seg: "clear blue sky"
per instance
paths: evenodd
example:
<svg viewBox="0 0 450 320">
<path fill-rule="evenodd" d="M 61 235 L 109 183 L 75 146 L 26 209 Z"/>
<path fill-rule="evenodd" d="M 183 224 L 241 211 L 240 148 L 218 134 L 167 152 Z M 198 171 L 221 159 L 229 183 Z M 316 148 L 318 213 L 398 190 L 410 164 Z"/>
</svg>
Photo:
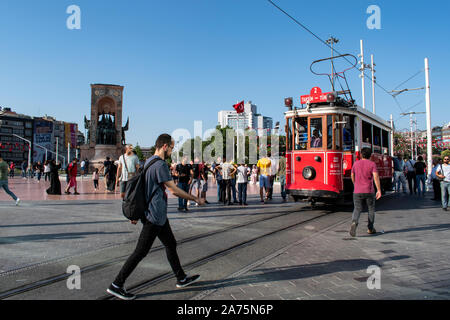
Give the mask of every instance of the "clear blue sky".
<svg viewBox="0 0 450 320">
<path fill-rule="evenodd" d="M 160 133 L 186 128 L 192 132 L 194 120 L 203 120 L 204 129 L 216 127 L 218 110 L 229 109 L 238 100 L 252 100 L 263 114 L 274 118 L 274 122 L 282 120 L 284 110 L 283 99 L 291 95 L 299 105 L 299 97 L 317 85 L 329 91 L 329 80 L 311 74 L 309 68 L 311 61 L 330 56 L 330 50 L 264 0 L 184 0 L 165 1 L 47 0 L 43 1 L 1 0 L 0 5 L 0 105 L 11 107 L 17 112 L 38 116 L 48 114 L 61 120 L 77 122 L 84 133 L 83 116 L 90 116 L 90 83 L 111 83 L 125 86 L 123 119 L 130 117 L 130 128 L 127 141 L 150 147 Z M 450 121 L 448 104 L 450 43 L 448 42 L 450 5 L 448 1 L 310 1 L 276 0 L 278 4 L 325 40 L 331 35 L 341 40 L 336 49 L 343 53 L 359 54 L 359 39 L 364 39 L 367 62 L 374 53 L 379 84 L 390 91 L 424 67 L 424 58 L 429 56 L 431 68 L 432 125 L 440 125 Z M 386 119 L 392 113 L 397 120 L 401 112 L 420 102 L 413 111 L 425 111 L 424 91 L 405 93 L 399 96 L 400 109 L 391 97 L 377 88 L 377 114 Z M 381 9 L 382 30 L 369 30 L 366 26 L 367 6 L 377 4 Z M 66 29 L 67 7 L 73 3 L 81 7 L 81 30 Z M 356 70 L 347 73 L 355 100 L 361 105 L 361 84 Z M 424 73 L 421 74 L 400 88 L 414 88 L 424 86 Z M 409 121 L 407 116 L 396 123 L 397 129 L 409 128 Z M 367 107 L 371 109 L 371 86 L 367 83 Z M 419 128 L 425 129 L 425 115 L 419 115 Z"/>
</svg>

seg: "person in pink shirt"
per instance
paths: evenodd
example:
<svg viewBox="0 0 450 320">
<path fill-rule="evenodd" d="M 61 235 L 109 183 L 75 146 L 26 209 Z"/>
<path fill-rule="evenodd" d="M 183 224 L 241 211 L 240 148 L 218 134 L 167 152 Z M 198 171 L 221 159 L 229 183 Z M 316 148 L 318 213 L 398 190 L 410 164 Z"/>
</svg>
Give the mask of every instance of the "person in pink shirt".
<svg viewBox="0 0 450 320">
<path fill-rule="evenodd" d="M 372 161 L 370 159 L 372 153 L 370 148 L 363 148 L 361 151 L 362 159 L 354 163 L 351 174 L 351 178 L 354 185 L 354 193 L 353 197 L 354 203 L 354 208 L 350 233 L 352 237 L 356 237 L 356 228 L 357 228 L 364 201 L 367 203 L 368 211 L 368 234 L 375 234 L 376 232 L 374 227 L 375 215 L 375 201 L 381 198 L 381 189 L 379 175 L 377 171 L 376 164 Z M 377 190 L 376 195 L 373 184 L 374 180 Z"/>
</svg>

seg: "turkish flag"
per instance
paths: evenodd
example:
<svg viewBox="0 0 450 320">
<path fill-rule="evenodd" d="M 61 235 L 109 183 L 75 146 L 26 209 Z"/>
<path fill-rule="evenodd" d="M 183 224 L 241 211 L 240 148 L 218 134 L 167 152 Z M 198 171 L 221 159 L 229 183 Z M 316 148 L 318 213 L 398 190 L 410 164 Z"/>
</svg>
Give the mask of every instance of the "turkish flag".
<svg viewBox="0 0 450 320">
<path fill-rule="evenodd" d="M 233 105 L 233 107 L 236 111 L 239 115 L 239 113 L 243 113 L 244 111 L 244 101 L 241 101 L 240 103 Z"/>
</svg>

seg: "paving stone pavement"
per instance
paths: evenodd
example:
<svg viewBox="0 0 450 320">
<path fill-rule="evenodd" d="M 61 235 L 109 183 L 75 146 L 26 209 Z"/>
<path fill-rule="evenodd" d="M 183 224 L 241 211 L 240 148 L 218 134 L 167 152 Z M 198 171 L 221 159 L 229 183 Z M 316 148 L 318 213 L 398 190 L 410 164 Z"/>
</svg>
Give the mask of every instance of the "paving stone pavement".
<svg viewBox="0 0 450 320">
<path fill-rule="evenodd" d="M 367 214 L 362 214 L 356 238 L 349 237 L 350 221 L 334 227 L 323 233 L 319 233 L 305 242 L 291 248 L 269 261 L 256 267 L 240 277 L 247 280 L 244 285 L 233 286 L 232 283 L 208 295 L 203 299 L 218 300 L 330 300 L 359 299 L 363 300 L 380 299 L 425 300 L 450 299 L 450 250 L 450 213 L 442 211 L 440 204 L 429 199 L 432 195 L 428 194 L 425 199 L 413 196 L 393 194 L 390 200 L 384 200 L 377 210 L 375 226 L 379 232 L 375 235 L 368 235 L 366 226 Z M 374 265 L 380 267 L 380 289 L 369 289 L 367 283 L 373 272 L 368 273 L 368 267 Z"/>
</svg>

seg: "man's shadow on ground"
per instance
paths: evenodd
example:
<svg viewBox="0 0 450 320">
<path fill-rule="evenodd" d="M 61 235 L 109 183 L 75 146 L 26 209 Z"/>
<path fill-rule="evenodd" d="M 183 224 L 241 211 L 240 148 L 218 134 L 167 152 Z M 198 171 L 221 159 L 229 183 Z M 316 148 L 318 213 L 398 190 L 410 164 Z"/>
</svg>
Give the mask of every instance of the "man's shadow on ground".
<svg viewBox="0 0 450 320">
<path fill-rule="evenodd" d="M 193 284 L 189 288 L 158 292 L 154 292 L 138 295 L 137 298 L 144 298 L 153 296 L 174 294 L 182 292 L 199 292 L 229 287 L 269 282 L 296 280 L 324 275 L 339 272 L 358 271 L 362 270 L 366 271 L 369 266 L 376 265 L 381 266 L 379 261 L 368 259 L 352 259 L 348 260 L 337 260 L 329 262 L 319 263 L 304 265 L 270 268 L 256 269 L 252 271 L 259 274 L 251 275 L 245 275 L 237 278 L 225 279 L 214 281 L 200 281 Z M 401 256 L 397 259 L 406 259 L 410 256 Z"/>
</svg>

